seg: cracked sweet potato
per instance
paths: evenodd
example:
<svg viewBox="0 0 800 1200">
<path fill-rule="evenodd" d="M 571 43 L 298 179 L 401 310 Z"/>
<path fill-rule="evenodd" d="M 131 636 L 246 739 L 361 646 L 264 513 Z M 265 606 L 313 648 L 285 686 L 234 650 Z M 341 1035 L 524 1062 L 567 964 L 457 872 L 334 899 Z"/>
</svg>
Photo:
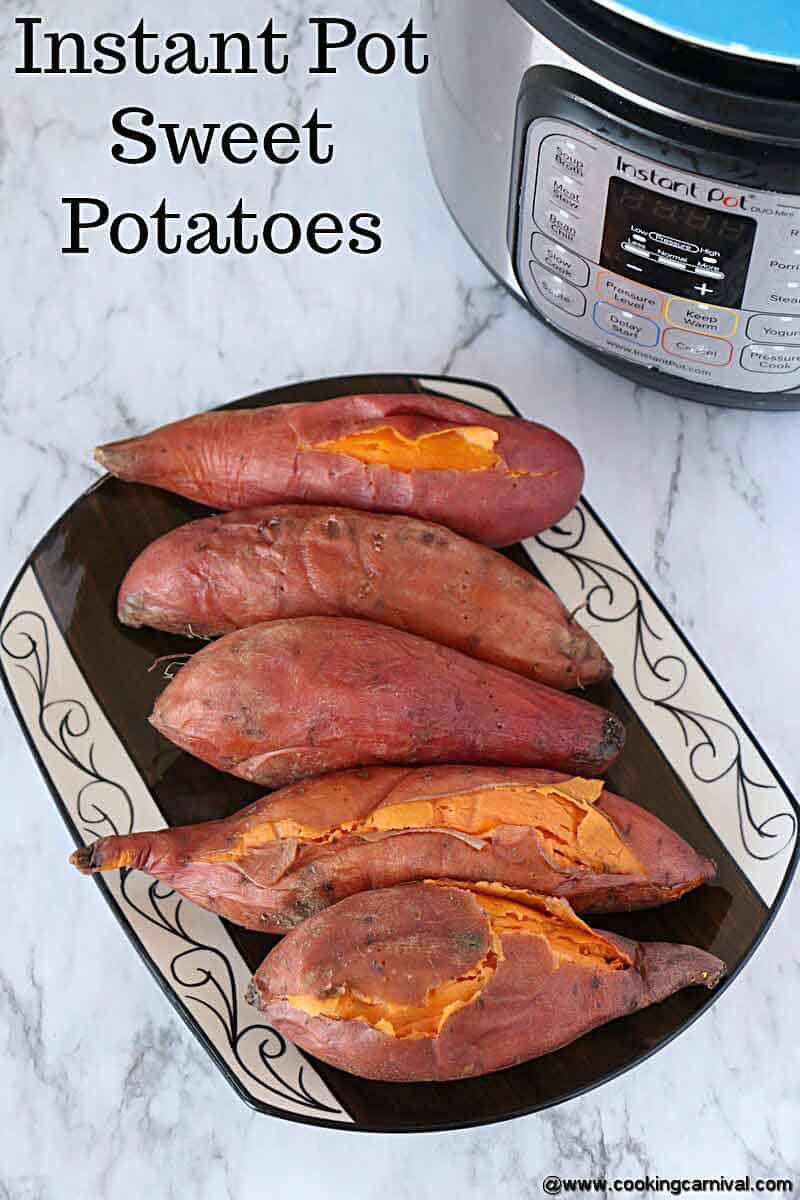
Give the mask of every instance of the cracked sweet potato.
<svg viewBox="0 0 800 1200">
<path fill-rule="evenodd" d="M 159 696 L 150 719 L 155 728 L 183 749 L 218 768 L 270 788 L 315 775 L 355 766 L 390 764 L 474 763 L 544 767 L 584 775 L 600 775 L 618 755 L 624 742 L 624 728 L 616 716 L 573 695 L 563 693 L 445 647 L 383 625 L 345 618 L 311 617 L 270 622 L 230 634 L 198 651 Z"/>
<path fill-rule="evenodd" d="M 572 618 L 552 591 L 528 572 L 490 549 L 473 543 L 443 527 L 407 517 L 304 505 L 252 509 L 194 521 L 170 532 L 147 547 L 129 569 L 118 594 L 118 619 L 131 626 L 149 625 L 173 633 L 213 637 L 272 619 L 311 616 L 343 616 L 367 619 L 402 629 L 564 690 L 607 679 L 612 669 L 596 642 Z"/>
<path fill-rule="evenodd" d="M 409 881 L 443 877 L 467 882 L 494 881 L 568 899 L 577 912 L 607 912 L 654 906 L 675 899 L 713 877 L 714 867 L 653 815 L 602 788 L 604 784 L 540 770 L 445 766 L 429 768 L 377 768 L 339 773 L 307 781 L 264 798 L 228 818 L 180 828 L 102 838 L 73 854 L 70 861 L 85 874 L 134 867 L 146 872 L 202 906 L 238 924 L 261 931 L 283 933 L 347 896 Z"/>
<path fill-rule="evenodd" d="M 212 412 L 185 419 L 144 435 L 96 448 L 96 460 L 118 478 L 154 485 L 224 510 L 285 502 L 306 502 L 412 515 L 442 524 L 477 541 L 497 546 L 507 545 L 553 525 L 574 507 L 583 485 L 583 464 L 575 447 L 551 429 L 519 418 L 501 417 L 449 399 L 426 394 L 345 396 L 321 402 Z"/>
<path fill-rule="evenodd" d="M 640 943 L 589 928 L 564 901 L 484 883 L 475 885 L 425 881 L 352 896 L 312 918 L 274 947 L 254 977 L 247 997 L 283 1035 L 314 1056 L 352 1074 L 391 1082 L 446 1081 L 487 1074 L 554 1051 L 598 1026 L 658 1002 L 689 985 L 715 986 L 725 971 L 722 961 L 695 947 L 658 943 Z"/>
</svg>

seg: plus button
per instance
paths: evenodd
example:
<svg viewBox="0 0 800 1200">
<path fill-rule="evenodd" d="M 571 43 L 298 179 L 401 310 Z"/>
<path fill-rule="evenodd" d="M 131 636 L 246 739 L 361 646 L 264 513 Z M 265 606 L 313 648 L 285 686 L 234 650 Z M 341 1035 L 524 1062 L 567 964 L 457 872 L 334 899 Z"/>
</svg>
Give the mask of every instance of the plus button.
<svg viewBox="0 0 800 1200">
<path fill-rule="evenodd" d="M 704 297 L 709 294 L 713 292 L 713 288 L 709 287 L 704 281 L 701 285 L 697 286 L 693 289 Z"/>
</svg>

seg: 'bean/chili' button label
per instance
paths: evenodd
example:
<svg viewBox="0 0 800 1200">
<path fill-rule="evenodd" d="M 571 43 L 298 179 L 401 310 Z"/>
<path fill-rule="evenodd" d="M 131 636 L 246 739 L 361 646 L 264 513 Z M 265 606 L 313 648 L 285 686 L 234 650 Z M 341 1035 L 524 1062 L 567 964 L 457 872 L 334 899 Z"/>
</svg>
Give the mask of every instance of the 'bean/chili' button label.
<svg viewBox="0 0 800 1200">
<path fill-rule="evenodd" d="M 661 315 L 663 304 L 663 297 L 658 293 L 617 276 L 604 272 L 598 277 L 597 290 L 601 299 L 611 304 L 651 318 L 657 318 Z"/>
</svg>

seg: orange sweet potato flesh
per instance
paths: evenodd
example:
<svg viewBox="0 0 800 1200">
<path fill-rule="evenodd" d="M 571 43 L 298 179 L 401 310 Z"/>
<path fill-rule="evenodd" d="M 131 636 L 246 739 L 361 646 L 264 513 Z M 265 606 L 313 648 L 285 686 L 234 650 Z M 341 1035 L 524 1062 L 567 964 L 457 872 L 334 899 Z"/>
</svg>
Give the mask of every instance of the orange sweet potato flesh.
<svg viewBox="0 0 800 1200">
<path fill-rule="evenodd" d="M 583 463 L 573 445 L 550 429 L 519 418 L 500 417 L 459 402 L 427 394 L 347 396 L 321 402 L 206 413 L 171 424 L 149 434 L 98 447 L 94 455 L 104 467 L 119 478 L 164 488 L 219 509 L 235 509 L 278 503 L 305 502 L 417 516 L 441 524 L 487 545 L 504 546 L 556 524 L 575 505 L 583 485 Z"/>
<path fill-rule="evenodd" d="M 448 766 L 428 768 L 374 768 L 339 773 L 310 780 L 270 795 L 226 819 L 160 831 L 102 838 L 70 858 L 84 874 L 137 867 L 204 907 L 247 928 L 282 934 L 346 896 L 410 881 L 442 877 L 466 882 L 495 881 L 569 900 L 576 912 L 608 912 L 655 906 L 677 898 L 714 876 L 714 866 L 648 811 L 603 789 L 602 784 L 541 770 Z"/>
<path fill-rule="evenodd" d="M 362 765 L 426 765 L 445 763 L 538 766 L 584 775 L 600 775 L 618 755 L 624 742 L 624 727 L 614 715 L 573 695 L 563 693 L 450 649 L 386 626 L 345 618 L 311 617 L 270 622 L 232 633 L 198 651 L 159 697 L 150 719 L 154 726 L 177 745 L 218 768 L 268 787 L 278 787 L 311 776 Z"/>
<path fill-rule="evenodd" d="M 553 592 L 529 573 L 493 550 L 476 544 L 441 526 L 411 518 L 308 505 L 251 509 L 203 519 L 175 529 L 147 547 L 129 569 L 118 595 L 118 616 L 123 623 L 136 627 L 148 625 L 173 633 L 213 637 L 273 619 L 312 616 L 344 616 L 372 620 L 410 632 L 564 690 L 597 682 L 611 675 L 611 667 L 594 639 L 574 621 Z"/>
<path fill-rule="evenodd" d="M 393 1082 L 444 1081 L 484 1075 L 548 1053 L 605 1023 L 658 1002 L 689 985 L 715 986 L 726 970 L 715 956 L 690 946 L 636 942 L 589 928 L 564 901 L 488 883 L 473 885 L 426 881 L 358 894 L 313 917 L 275 946 L 255 976 L 247 997 L 283 1035 L 309 1053 L 338 1068 L 368 1078 Z"/>
</svg>

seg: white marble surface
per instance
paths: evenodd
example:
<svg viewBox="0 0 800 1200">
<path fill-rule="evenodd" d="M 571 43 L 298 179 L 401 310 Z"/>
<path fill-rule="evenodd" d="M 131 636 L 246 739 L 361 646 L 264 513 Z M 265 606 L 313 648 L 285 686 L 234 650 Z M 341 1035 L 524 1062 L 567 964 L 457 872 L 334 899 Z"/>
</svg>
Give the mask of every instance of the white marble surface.
<svg viewBox="0 0 800 1200">
<path fill-rule="evenodd" d="M 445 371 L 494 380 L 524 408 L 575 439 L 588 461 L 587 493 L 721 680 L 795 789 L 800 788 L 793 639 L 797 630 L 800 416 L 718 412 L 635 388 L 575 353 L 529 318 L 490 278 L 454 229 L 430 180 L 420 139 L 414 81 L 399 75 L 373 82 L 350 70 L 312 86 L 300 72 L 284 81 L 28 78 L 14 75 L 16 6 L 3 2 L 3 156 L 0 163 L 3 287 L 0 413 L 0 583 L 6 584 L 40 535 L 94 475 L 90 446 L 251 391 L 304 377 L 374 370 Z M 20 1200 L 135 1196 L 211 1198 L 335 1194 L 434 1198 L 446 1187 L 463 1195 L 536 1196 L 546 1174 L 791 1176 L 800 1183 L 799 892 L 795 887 L 765 944 L 718 1004 L 685 1035 L 636 1071 L 588 1096 L 543 1115 L 482 1131 L 414 1138 L 361 1137 L 288 1125 L 249 1113 L 215 1072 L 145 972 L 98 894 L 66 865 L 69 840 L 4 701 L 0 706 L 5 818 L 0 883 L 5 902 L 0 985 L 0 1196 Z M 144 210 L 167 194 L 188 211 L 223 208 L 242 194 L 299 211 L 374 209 L 385 217 L 386 250 L 373 258 L 259 255 L 248 259 L 124 258 L 102 249 L 84 258 L 62 258 L 61 195 L 83 193 Z M 122 103 L 148 103 L 164 119 L 250 119 L 259 125 L 319 105 L 339 127 L 338 158 L 328 167 L 208 167 L 118 167 L 109 157 L 108 115 Z M 186 5 L 102 1 L 70 5 L 71 27 L 129 29 L 142 14 L 155 29 L 187 25 Z M 191 6 L 191 28 L 255 28 L 251 4 L 206 0 Z M 413 6 L 392 0 L 345 0 L 337 9 L 369 28 L 401 27 Z M 302 37 L 302 17 L 325 7 L 299 0 L 267 7 Z M 58 25 L 54 0 L 35 10 Z"/>
</svg>

